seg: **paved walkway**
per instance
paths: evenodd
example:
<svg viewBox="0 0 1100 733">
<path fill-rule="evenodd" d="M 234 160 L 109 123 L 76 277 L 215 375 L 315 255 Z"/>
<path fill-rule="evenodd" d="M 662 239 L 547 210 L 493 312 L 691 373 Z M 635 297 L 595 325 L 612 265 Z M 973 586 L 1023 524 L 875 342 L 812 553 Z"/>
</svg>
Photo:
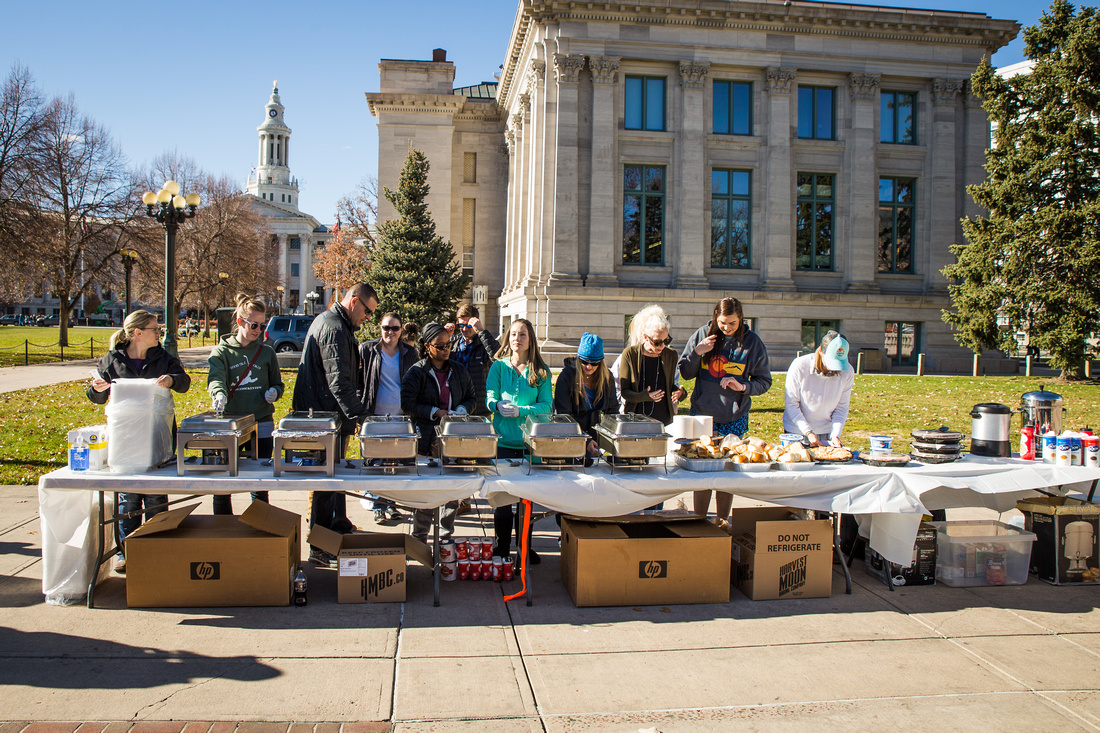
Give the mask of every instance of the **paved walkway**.
<svg viewBox="0 0 1100 733">
<path fill-rule="evenodd" d="M 90 379 L 90 371 L 98 364 L 98 358 L 77 360 L 37 365 L 6 367 L 0 368 L 0 393 L 9 392 L 41 386 Z M 207 359 L 214 345 L 209 344 L 205 346 L 179 349 L 181 361 L 186 368 L 206 368 Z"/>
</svg>

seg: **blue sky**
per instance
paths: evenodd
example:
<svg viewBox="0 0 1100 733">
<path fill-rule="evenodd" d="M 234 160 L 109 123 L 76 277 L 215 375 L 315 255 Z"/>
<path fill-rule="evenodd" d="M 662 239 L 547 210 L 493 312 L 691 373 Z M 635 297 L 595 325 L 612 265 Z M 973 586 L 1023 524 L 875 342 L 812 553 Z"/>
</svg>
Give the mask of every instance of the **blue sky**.
<svg viewBox="0 0 1100 733">
<path fill-rule="evenodd" d="M 299 1 L 193 0 L 175 6 L 112 0 L 93 6 L 68 0 L 5 3 L 0 60 L 0 73 L 6 75 L 16 60 L 27 65 L 46 94 L 74 94 L 79 107 L 111 131 L 133 165 L 141 165 L 172 148 L 195 159 L 205 170 L 238 178 L 242 187 L 257 155 L 256 128 L 261 123 L 273 80 L 277 79 L 288 125 L 292 128 L 291 167 L 301 186 L 300 209 L 329 224 L 334 218 L 336 201 L 367 175 L 377 175 L 377 134 L 363 94 L 379 90 L 378 59 L 430 59 L 432 48 L 445 48 L 457 68 L 456 87 L 491 79 L 504 57 L 517 5 L 515 0 L 450 1 L 338 0 Z M 878 5 L 935 8 L 979 12 L 1032 26 L 1049 3 L 1020 0 L 885 0 Z M 994 56 L 994 64 L 1001 67 L 1022 60 L 1022 42 L 1018 39 Z"/>
</svg>

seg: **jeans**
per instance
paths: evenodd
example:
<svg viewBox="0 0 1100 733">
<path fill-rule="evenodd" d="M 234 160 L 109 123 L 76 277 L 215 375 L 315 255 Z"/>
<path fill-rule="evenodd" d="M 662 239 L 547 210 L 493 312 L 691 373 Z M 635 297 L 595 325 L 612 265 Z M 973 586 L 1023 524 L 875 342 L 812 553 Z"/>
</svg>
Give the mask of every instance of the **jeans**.
<svg viewBox="0 0 1100 733">
<path fill-rule="evenodd" d="M 454 525 L 457 517 L 459 501 L 451 501 L 440 507 L 440 531 L 439 535 L 441 540 L 450 539 L 453 534 Z M 412 536 L 426 543 L 434 516 L 434 509 L 415 509 L 413 520 Z"/>
<path fill-rule="evenodd" d="M 213 515 L 232 515 L 232 495 L 213 495 Z M 257 446 L 259 460 L 270 459 L 273 454 L 273 437 L 259 438 Z M 258 501 L 269 502 L 269 492 L 265 491 L 259 492 L 251 492 L 251 500 Z M 240 447 L 242 455 L 250 449 L 251 440 Z"/>
<path fill-rule="evenodd" d="M 148 508 L 160 504 L 166 504 L 168 500 L 167 495 L 149 495 L 133 493 L 118 493 L 117 514 L 124 514 L 145 509 L 144 521 L 168 509 L 164 506 L 149 511 Z M 119 520 L 120 547 L 125 538 L 142 524 L 142 518 L 140 514 L 132 517 L 126 517 Z"/>
</svg>

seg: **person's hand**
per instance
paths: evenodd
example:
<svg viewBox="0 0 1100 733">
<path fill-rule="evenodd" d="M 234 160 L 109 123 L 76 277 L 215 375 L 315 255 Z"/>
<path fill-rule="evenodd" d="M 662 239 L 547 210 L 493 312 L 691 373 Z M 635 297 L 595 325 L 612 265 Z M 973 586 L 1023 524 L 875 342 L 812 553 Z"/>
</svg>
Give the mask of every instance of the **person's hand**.
<svg viewBox="0 0 1100 733">
<path fill-rule="evenodd" d="M 819 446 L 820 442 L 818 436 L 812 431 L 807 431 L 804 436 L 807 441 L 811 447 Z"/>
<path fill-rule="evenodd" d="M 697 355 L 702 356 L 712 349 L 717 339 L 717 335 L 710 335 L 699 342 L 694 351 Z"/>
<path fill-rule="evenodd" d="M 167 388 L 171 388 L 174 382 L 173 376 L 169 375 L 163 375 L 156 380 L 156 385 L 162 387 Z"/>
<path fill-rule="evenodd" d="M 91 385 L 94 391 L 99 392 L 105 391 L 110 388 L 110 383 L 105 380 L 101 378 L 97 378 L 92 380 Z"/>
<path fill-rule="evenodd" d="M 829 445 L 835 447 L 843 447 L 841 441 L 839 437 L 832 437 L 829 441 Z"/>
<path fill-rule="evenodd" d="M 278 399 L 278 390 L 274 387 L 270 387 L 264 394 L 264 400 L 270 404 L 274 404 Z"/>
<path fill-rule="evenodd" d="M 444 329 L 448 332 L 449 335 L 453 336 L 455 329 L 455 323 L 451 322 L 453 323 L 448 323 L 444 325 Z"/>
<path fill-rule="evenodd" d="M 468 324 L 473 332 L 473 334 L 476 334 L 482 330 L 483 330 L 482 325 L 480 319 L 476 317 L 469 318 Z"/>
<path fill-rule="evenodd" d="M 450 414 L 457 415 L 467 415 L 467 410 L 463 405 L 459 405 L 453 410 L 452 410 Z"/>
<path fill-rule="evenodd" d="M 497 403 L 497 411 L 502 417 L 513 418 L 519 416 L 519 407 L 506 400 L 502 400 Z"/>
<path fill-rule="evenodd" d="M 665 390 L 655 390 L 649 392 L 649 395 L 654 402 L 661 402 L 664 398 L 665 394 Z"/>
<path fill-rule="evenodd" d="M 680 387 L 672 393 L 672 398 L 675 404 L 679 404 L 686 396 L 686 388 Z"/>
<path fill-rule="evenodd" d="M 589 456 L 595 457 L 600 455 L 599 447 L 596 441 L 592 439 L 589 439 L 587 445 L 587 452 Z"/>
<path fill-rule="evenodd" d="M 735 377 L 731 376 L 726 376 L 720 382 L 720 386 L 723 388 L 727 388 L 737 392 L 743 392 L 748 387 L 742 383 Z"/>
<path fill-rule="evenodd" d="M 212 399 L 212 408 L 213 412 L 218 413 L 224 412 L 227 402 L 227 398 L 225 394 L 217 394 Z"/>
</svg>

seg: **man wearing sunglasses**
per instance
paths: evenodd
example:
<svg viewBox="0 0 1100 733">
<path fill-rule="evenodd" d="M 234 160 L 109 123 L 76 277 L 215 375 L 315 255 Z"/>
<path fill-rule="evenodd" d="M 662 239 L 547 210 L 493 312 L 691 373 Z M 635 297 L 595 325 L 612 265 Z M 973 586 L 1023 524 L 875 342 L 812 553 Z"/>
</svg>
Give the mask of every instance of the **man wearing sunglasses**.
<svg viewBox="0 0 1100 733">
<path fill-rule="evenodd" d="M 457 311 L 455 324 L 446 326 L 451 333 L 451 360 L 464 368 L 468 373 L 475 392 L 475 406 L 470 414 L 486 416 L 490 414 L 486 405 L 486 383 L 489 369 L 493 360 L 492 355 L 499 351 L 499 343 L 483 326 L 479 316 L 479 310 L 471 304 L 463 304 Z"/>
<path fill-rule="evenodd" d="M 360 396 L 361 360 L 356 333 L 378 306 L 378 296 L 372 287 L 365 283 L 358 283 L 347 290 L 340 301 L 314 319 L 305 338 L 292 404 L 294 411 L 310 410 L 334 412 L 337 416 L 338 433 L 336 455 L 333 460 L 343 460 L 346 437 L 355 433 L 357 424 L 368 412 Z M 355 529 L 347 517 L 344 494 L 329 492 L 314 492 L 311 506 L 310 527 L 317 524 L 337 532 L 348 533 Z M 320 566 L 331 566 L 336 559 L 318 548 L 310 548 L 310 561 Z"/>
</svg>

